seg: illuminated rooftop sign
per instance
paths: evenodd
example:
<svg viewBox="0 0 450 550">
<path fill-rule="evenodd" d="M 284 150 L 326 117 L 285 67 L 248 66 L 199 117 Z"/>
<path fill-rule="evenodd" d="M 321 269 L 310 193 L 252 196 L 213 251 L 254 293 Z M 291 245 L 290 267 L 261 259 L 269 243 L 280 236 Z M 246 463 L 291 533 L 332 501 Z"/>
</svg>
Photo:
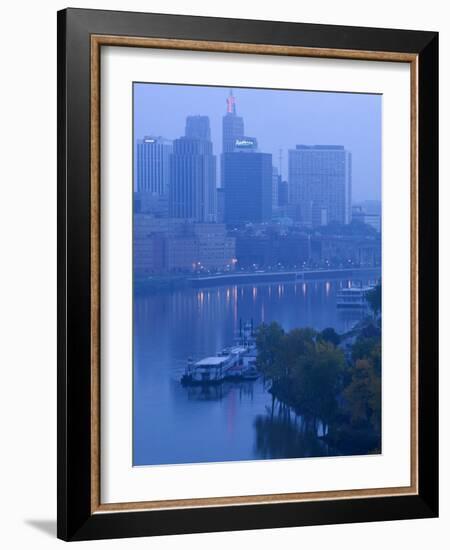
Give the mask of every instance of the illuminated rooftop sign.
<svg viewBox="0 0 450 550">
<path fill-rule="evenodd" d="M 244 148 L 242 149 L 251 148 L 255 148 L 257 147 L 257 143 L 256 138 L 251 138 L 246 137 L 242 138 L 239 138 L 235 140 L 235 148 Z"/>
</svg>

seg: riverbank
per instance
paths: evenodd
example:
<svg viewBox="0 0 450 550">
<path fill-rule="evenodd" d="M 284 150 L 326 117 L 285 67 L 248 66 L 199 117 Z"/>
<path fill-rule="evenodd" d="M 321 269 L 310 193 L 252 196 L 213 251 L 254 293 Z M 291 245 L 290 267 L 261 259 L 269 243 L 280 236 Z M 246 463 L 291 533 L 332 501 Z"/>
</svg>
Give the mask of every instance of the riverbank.
<svg viewBox="0 0 450 550">
<path fill-rule="evenodd" d="M 376 278 L 381 276 L 381 267 L 359 267 L 361 268 L 337 269 L 320 269 L 277 271 L 237 272 L 232 272 L 206 276 L 178 275 L 155 276 L 144 279 L 135 279 L 134 284 L 134 291 L 140 293 L 150 293 L 173 290 L 183 288 L 203 288 L 233 284 L 242 284 L 280 282 L 299 282 L 311 280 L 340 279 Z"/>
<path fill-rule="evenodd" d="M 327 427 L 322 438 L 341 454 L 369 454 L 381 452 L 381 321 L 369 316 L 345 334 L 338 334 L 331 328 L 318 332 L 311 328 L 297 328 L 287 332 L 276 322 L 259 326 L 256 337 L 257 353 L 256 366 L 269 384 L 273 400 L 302 418 L 306 430 L 317 434 L 318 422 Z"/>
</svg>

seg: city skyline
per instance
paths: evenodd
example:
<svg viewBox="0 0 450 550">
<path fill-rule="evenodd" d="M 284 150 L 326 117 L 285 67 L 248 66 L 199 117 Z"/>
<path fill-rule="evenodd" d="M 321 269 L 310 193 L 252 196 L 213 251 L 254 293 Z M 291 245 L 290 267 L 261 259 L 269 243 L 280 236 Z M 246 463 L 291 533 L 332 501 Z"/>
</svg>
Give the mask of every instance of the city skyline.
<svg viewBox="0 0 450 550">
<path fill-rule="evenodd" d="M 280 168 L 280 148 L 282 152 L 281 169 L 282 180 L 288 180 L 288 154 L 299 145 L 320 145 L 327 144 L 340 145 L 352 152 L 352 192 L 354 204 L 366 200 L 381 200 L 381 96 L 369 94 L 357 94 L 259 89 L 232 87 L 234 99 L 232 107 L 238 118 L 242 117 L 245 122 L 245 135 L 256 136 L 259 151 L 273 155 L 273 167 Z M 185 135 L 187 120 L 200 116 L 209 118 L 212 153 L 217 157 L 216 182 L 221 185 L 222 121 L 229 108 L 228 103 L 230 88 L 223 87 L 134 83 L 134 123 L 135 151 L 138 141 L 146 136 L 160 136 L 168 140 L 175 140 Z M 296 120 L 301 120 L 300 129 L 296 125 Z M 166 106 L 170 104 L 170 116 Z"/>
<path fill-rule="evenodd" d="M 380 191 L 381 139 L 381 98 L 272 90 L 135 84 L 133 137 L 135 152 L 133 219 L 133 466 L 376 454 L 381 453 L 381 297 L 382 233 Z M 360 180 L 359 205 L 352 204 L 352 189 L 358 186 L 358 171 Z M 280 148 L 283 162 L 280 175 Z"/>
<path fill-rule="evenodd" d="M 358 205 L 352 204 L 353 172 L 353 154 L 345 145 L 327 142 L 317 145 L 296 144 L 287 150 L 287 180 L 280 176 L 276 156 L 264 149 L 264 142 L 248 121 L 245 110 L 241 111 L 234 90 L 220 88 L 222 97 L 221 132 L 215 143 L 210 116 L 206 114 L 187 114 L 179 128 L 180 134 L 172 140 L 167 131 L 139 136 L 135 126 L 136 166 L 134 186 L 135 268 L 137 277 L 144 278 L 153 273 L 182 273 L 266 269 L 309 267 L 376 266 L 380 264 L 381 201 L 367 199 Z M 135 104 L 136 120 L 147 119 L 148 97 Z M 261 98 L 259 89 L 254 103 L 267 106 L 267 95 Z M 154 103 L 150 103 L 152 120 L 159 111 Z M 167 124 L 175 119 L 173 113 L 165 118 Z M 356 224 L 351 223 L 354 210 Z M 177 92 L 186 88 L 176 86 Z"/>
</svg>

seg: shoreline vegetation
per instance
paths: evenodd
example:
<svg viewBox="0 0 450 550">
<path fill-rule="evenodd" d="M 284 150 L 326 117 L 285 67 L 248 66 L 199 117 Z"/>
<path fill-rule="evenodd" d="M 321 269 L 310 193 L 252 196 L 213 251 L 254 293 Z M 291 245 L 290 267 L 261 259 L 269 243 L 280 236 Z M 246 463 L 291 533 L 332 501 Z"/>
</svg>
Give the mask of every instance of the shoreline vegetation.
<svg viewBox="0 0 450 550">
<path fill-rule="evenodd" d="M 192 273 L 186 274 L 156 275 L 145 278 L 134 278 L 134 291 L 138 294 L 149 294 L 186 288 L 200 288 L 210 286 L 218 286 L 230 284 L 242 284 L 278 282 L 298 282 L 316 279 L 350 277 L 361 276 L 365 274 L 378 274 L 382 271 L 380 267 L 354 267 L 350 268 L 343 268 L 277 271 L 247 271 L 243 272 L 235 271 L 227 273 L 203 275 L 197 276 Z"/>
<path fill-rule="evenodd" d="M 272 396 L 270 418 L 274 421 L 274 411 L 278 409 L 277 417 L 281 411 L 290 422 L 292 412 L 297 425 L 297 418 L 301 418 L 301 437 L 317 435 L 336 454 L 381 454 L 381 282 L 367 296 L 371 314 L 361 321 L 350 331 L 340 335 L 331 327 L 319 332 L 311 328 L 297 328 L 287 332 L 277 323 L 263 324 L 258 327 L 256 336 L 257 354 L 257 367 L 262 374 Z"/>
</svg>

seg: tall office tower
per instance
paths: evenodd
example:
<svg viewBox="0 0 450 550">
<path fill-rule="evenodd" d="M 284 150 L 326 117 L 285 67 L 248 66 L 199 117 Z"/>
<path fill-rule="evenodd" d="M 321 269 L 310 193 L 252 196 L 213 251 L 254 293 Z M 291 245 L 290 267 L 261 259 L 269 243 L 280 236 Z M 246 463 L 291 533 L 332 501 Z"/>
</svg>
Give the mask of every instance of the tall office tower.
<svg viewBox="0 0 450 550">
<path fill-rule="evenodd" d="M 221 185 L 224 186 L 224 178 L 223 174 L 224 170 L 223 163 L 223 154 L 234 151 L 235 141 L 244 137 L 244 119 L 236 114 L 236 101 L 231 88 L 229 94 L 226 100 L 227 108 L 222 120 L 222 145 L 221 168 Z"/>
<path fill-rule="evenodd" d="M 279 207 L 285 207 L 287 206 L 289 201 L 288 183 L 289 182 L 280 180 L 279 182 L 278 191 L 278 201 Z"/>
<path fill-rule="evenodd" d="M 351 153 L 342 146 L 338 145 L 317 145 L 313 146 L 297 145 L 295 150 L 289 150 L 288 166 L 289 174 L 289 202 L 296 207 L 299 220 L 302 224 L 311 227 L 326 225 L 331 222 L 338 222 L 347 225 L 351 220 Z"/>
<path fill-rule="evenodd" d="M 278 209 L 279 205 L 278 195 L 279 191 L 279 185 L 281 181 L 281 177 L 278 172 L 278 168 L 274 166 L 272 169 L 272 211 L 274 212 Z"/>
<path fill-rule="evenodd" d="M 233 152 L 236 139 L 242 138 L 244 135 L 244 119 L 236 114 L 236 101 L 231 88 L 228 98 L 226 99 L 227 107 L 226 113 L 223 117 L 222 122 L 222 153 Z"/>
<path fill-rule="evenodd" d="M 199 222 L 215 222 L 217 218 L 216 175 L 216 158 L 213 154 L 212 144 L 210 140 L 198 139 L 185 136 L 173 141 L 173 153 L 170 158 L 170 174 L 169 215 L 174 218 L 181 218 Z M 209 135 L 209 123 L 207 131 L 202 121 L 204 135 Z"/>
<path fill-rule="evenodd" d="M 361 203 L 361 204 L 365 212 L 370 215 L 377 215 L 381 216 L 382 209 L 381 208 L 381 201 L 377 200 L 366 200 Z"/>
<path fill-rule="evenodd" d="M 229 224 L 236 224 L 248 222 L 258 223 L 270 221 L 272 214 L 272 155 L 258 152 L 246 146 L 242 151 L 235 147 L 235 152 L 225 152 L 223 157 L 225 199 L 225 222 Z"/>
<path fill-rule="evenodd" d="M 211 141 L 210 126 L 209 116 L 194 115 L 196 116 L 188 116 L 186 120 L 185 131 L 185 137 L 195 139 L 207 141 Z"/>
<path fill-rule="evenodd" d="M 172 142 L 161 137 L 147 136 L 137 142 L 137 158 L 136 167 L 137 169 L 135 191 L 142 193 L 148 193 L 159 196 L 168 194 L 169 184 L 169 160 L 172 149 Z"/>
</svg>

